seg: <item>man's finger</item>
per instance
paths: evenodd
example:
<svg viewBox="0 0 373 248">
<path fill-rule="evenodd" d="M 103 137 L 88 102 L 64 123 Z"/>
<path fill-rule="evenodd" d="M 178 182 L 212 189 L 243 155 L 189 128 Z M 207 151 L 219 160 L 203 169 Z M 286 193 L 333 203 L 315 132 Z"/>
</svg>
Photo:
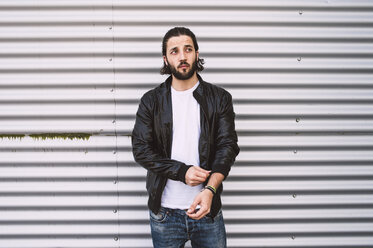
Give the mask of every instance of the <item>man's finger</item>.
<svg viewBox="0 0 373 248">
<path fill-rule="evenodd" d="M 201 184 L 202 182 L 194 180 L 190 182 L 191 187 L 192 186 L 196 186 Z"/>
<path fill-rule="evenodd" d="M 203 182 L 198 181 L 194 181 L 194 180 L 190 182 L 190 186 L 196 186 L 202 183 Z"/>
<path fill-rule="evenodd" d="M 212 171 L 208 171 L 200 167 L 196 166 L 196 170 L 205 174 L 208 174 Z"/>
<path fill-rule="evenodd" d="M 187 215 L 190 217 L 190 218 L 199 220 L 200 219 L 206 215 L 208 214 L 207 208 L 206 210 L 205 208 L 201 207 L 201 209 L 195 213 Z"/>
<path fill-rule="evenodd" d="M 196 201 L 194 201 L 189 208 L 187 212 L 189 214 L 190 214 L 194 213 L 196 208 L 198 204 L 198 202 Z"/>
<path fill-rule="evenodd" d="M 192 180 L 195 180 L 202 181 L 202 182 L 206 180 L 208 178 L 206 176 L 202 175 L 195 175 Z"/>
<path fill-rule="evenodd" d="M 210 175 L 210 172 L 206 171 L 202 171 L 204 172 L 200 172 L 198 173 L 202 174 L 207 177 Z"/>
</svg>

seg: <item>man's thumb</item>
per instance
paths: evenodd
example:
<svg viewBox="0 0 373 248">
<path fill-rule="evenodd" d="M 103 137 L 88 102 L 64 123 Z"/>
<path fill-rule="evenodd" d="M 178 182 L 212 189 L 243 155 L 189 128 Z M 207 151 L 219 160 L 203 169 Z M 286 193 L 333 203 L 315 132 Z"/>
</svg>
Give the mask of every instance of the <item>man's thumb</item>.
<svg viewBox="0 0 373 248">
<path fill-rule="evenodd" d="M 189 208 L 187 212 L 190 214 L 194 213 L 195 209 L 197 205 L 197 202 L 193 202 L 191 206 Z"/>
</svg>

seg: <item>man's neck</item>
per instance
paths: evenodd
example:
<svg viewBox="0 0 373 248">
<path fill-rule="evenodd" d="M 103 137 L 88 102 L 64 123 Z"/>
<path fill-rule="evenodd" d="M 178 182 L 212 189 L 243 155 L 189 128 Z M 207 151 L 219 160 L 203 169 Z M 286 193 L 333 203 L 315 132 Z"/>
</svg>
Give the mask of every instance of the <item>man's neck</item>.
<svg viewBox="0 0 373 248">
<path fill-rule="evenodd" d="M 184 80 L 180 80 L 172 76 L 172 86 L 175 90 L 179 91 L 183 91 L 187 90 L 191 88 L 198 82 L 198 78 L 195 72 L 194 74 L 190 79 Z"/>
</svg>

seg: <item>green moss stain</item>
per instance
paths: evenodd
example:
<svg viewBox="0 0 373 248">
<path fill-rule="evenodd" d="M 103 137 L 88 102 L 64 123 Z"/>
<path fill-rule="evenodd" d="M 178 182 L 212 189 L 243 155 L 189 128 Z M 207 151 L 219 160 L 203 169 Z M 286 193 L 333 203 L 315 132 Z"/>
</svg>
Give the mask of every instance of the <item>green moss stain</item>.
<svg viewBox="0 0 373 248">
<path fill-rule="evenodd" d="M 21 134 L 0 134 L 0 138 L 5 139 L 3 138 L 13 139 L 17 139 L 17 138 L 21 139 L 25 137 L 27 135 Z"/>
<path fill-rule="evenodd" d="M 85 133 L 41 133 L 39 134 L 30 134 L 26 136 L 28 136 L 34 139 L 40 139 L 44 140 L 49 139 L 65 139 L 63 140 L 70 139 L 70 140 L 77 139 L 88 140 L 92 135 L 93 134 Z M 17 139 L 17 138 L 21 139 L 25 137 L 26 135 L 24 134 L 0 134 L 0 138 Z"/>
<path fill-rule="evenodd" d="M 44 140 L 49 139 L 64 139 L 64 140 L 68 139 L 72 140 L 75 139 L 79 139 L 88 140 L 92 134 L 82 133 L 43 133 L 39 134 L 30 134 L 29 136 L 34 139 L 40 139 Z"/>
</svg>

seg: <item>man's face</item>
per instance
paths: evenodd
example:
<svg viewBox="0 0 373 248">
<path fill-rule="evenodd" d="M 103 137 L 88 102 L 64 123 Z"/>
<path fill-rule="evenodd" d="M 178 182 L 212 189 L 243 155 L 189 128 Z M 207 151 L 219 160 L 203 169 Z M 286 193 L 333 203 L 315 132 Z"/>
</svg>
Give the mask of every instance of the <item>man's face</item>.
<svg viewBox="0 0 373 248">
<path fill-rule="evenodd" d="M 192 39 L 189 36 L 184 35 L 172 37 L 168 40 L 167 45 L 166 56 L 163 56 L 165 63 L 170 67 L 172 75 L 176 77 L 177 79 L 181 80 L 185 80 L 189 79 L 193 76 L 197 69 L 198 51 L 195 51 Z"/>
</svg>

